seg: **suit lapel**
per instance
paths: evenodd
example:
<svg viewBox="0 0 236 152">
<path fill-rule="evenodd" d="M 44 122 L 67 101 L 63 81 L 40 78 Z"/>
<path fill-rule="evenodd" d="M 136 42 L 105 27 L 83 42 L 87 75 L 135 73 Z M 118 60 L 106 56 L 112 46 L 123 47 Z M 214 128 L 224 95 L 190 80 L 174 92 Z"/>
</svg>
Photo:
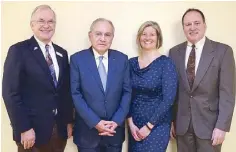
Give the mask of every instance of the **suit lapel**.
<svg viewBox="0 0 236 152">
<path fill-rule="evenodd" d="M 205 74 L 213 58 L 213 55 L 211 55 L 211 51 L 212 52 L 214 51 L 210 41 L 208 38 L 206 38 L 204 46 L 202 52 L 199 63 L 198 68 L 197 70 L 195 79 L 193 85 L 192 91 L 194 91 L 197 87 Z"/>
<path fill-rule="evenodd" d="M 90 74 L 93 76 L 99 87 L 102 91 L 104 93 L 105 93 L 103 88 L 99 73 L 98 72 L 97 66 L 96 63 L 92 49 L 92 48 L 93 47 L 89 48 L 88 54 L 88 58 L 84 60 L 88 60 L 84 63 L 87 63 L 87 65 L 89 69 L 91 72 Z"/>
<path fill-rule="evenodd" d="M 30 48 L 33 55 L 33 56 L 39 64 L 40 65 L 42 69 L 48 77 L 48 79 L 54 88 L 54 85 L 52 77 L 50 73 L 50 71 L 44 56 L 43 55 L 42 51 L 39 46 L 37 42 L 34 37 L 31 37 L 30 41 L 29 39 L 30 43 Z"/>
<path fill-rule="evenodd" d="M 112 82 L 114 81 L 116 65 L 116 58 L 115 60 L 114 52 L 112 50 L 108 50 L 108 70 L 107 81 L 106 88 L 106 92 L 107 94 L 111 85 L 112 87 Z"/>
<path fill-rule="evenodd" d="M 179 58 L 180 68 L 179 66 L 180 70 L 180 73 L 181 77 L 183 80 L 185 88 L 189 91 L 190 91 L 190 88 L 186 72 L 185 63 L 185 58 L 186 52 L 187 42 L 186 42 L 184 43 L 183 43 L 180 47 L 178 51 L 179 51 Z"/>
<path fill-rule="evenodd" d="M 53 45 L 55 52 L 56 58 L 58 63 L 59 69 L 58 86 L 57 84 L 58 88 L 61 82 L 62 78 L 63 74 L 62 76 L 63 72 L 63 56 L 57 55 L 60 54 L 62 55 L 62 51 L 61 53 L 60 50 L 54 43 Z"/>
</svg>

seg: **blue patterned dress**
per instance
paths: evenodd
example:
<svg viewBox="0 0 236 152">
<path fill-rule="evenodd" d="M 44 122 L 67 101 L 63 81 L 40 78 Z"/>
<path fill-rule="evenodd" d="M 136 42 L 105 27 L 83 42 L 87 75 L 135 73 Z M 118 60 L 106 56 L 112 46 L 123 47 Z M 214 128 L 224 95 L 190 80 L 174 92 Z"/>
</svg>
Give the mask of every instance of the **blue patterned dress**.
<svg viewBox="0 0 236 152">
<path fill-rule="evenodd" d="M 131 73 L 132 91 L 132 99 L 129 117 L 132 117 L 134 123 L 138 128 L 142 128 L 147 122 L 153 123 L 154 127 L 148 137 L 143 140 L 138 142 L 134 140 L 133 136 L 129 132 L 129 152 L 165 152 L 169 141 L 171 122 L 171 108 L 173 104 L 176 93 L 177 87 L 177 73 L 174 64 L 170 58 L 163 55 L 156 59 L 145 68 L 140 69 L 138 61 L 138 57 L 132 58 L 129 60 Z"/>
</svg>

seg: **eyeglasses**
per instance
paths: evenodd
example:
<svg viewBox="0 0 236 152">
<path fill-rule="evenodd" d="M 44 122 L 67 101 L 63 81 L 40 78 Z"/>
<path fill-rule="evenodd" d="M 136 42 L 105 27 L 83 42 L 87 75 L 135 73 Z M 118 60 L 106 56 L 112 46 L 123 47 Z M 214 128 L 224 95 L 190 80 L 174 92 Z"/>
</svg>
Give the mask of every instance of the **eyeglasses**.
<svg viewBox="0 0 236 152">
<path fill-rule="evenodd" d="M 52 20 L 47 21 L 43 20 L 36 20 L 32 22 L 36 22 L 38 25 L 43 26 L 47 24 L 47 25 L 51 26 L 55 25 L 56 21 Z"/>
<path fill-rule="evenodd" d="M 108 31 L 108 33 L 104 33 L 100 32 L 96 31 L 98 32 L 91 32 L 93 33 L 95 37 L 100 38 L 104 36 L 106 38 L 112 38 L 113 37 L 113 33 L 109 33 Z"/>
</svg>

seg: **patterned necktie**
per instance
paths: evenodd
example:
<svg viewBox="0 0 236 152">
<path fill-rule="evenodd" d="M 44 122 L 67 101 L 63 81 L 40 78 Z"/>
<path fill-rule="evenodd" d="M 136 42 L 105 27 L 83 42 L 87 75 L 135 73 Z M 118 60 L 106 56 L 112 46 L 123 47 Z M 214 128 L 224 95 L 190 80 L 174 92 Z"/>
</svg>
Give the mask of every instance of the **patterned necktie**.
<svg viewBox="0 0 236 152">
<path fill-rule="evenodd" d="M 102 61 L 104 57 L 103 56 L 99 56 L 99 61 L 98 70 L 100 77 L 103 87 L 103 88 L 105 92 L 106 88 L 107 74 L 105 68 L 105 67 Z"/>
<path fill-rule="evenodd" d="M 189 56 L 187 64 L 187 69 L 186 71 L 190 87 L 191 90 L 192 88 L 195 77 L 195 57 L 196 59 L 195 54 L 195 45 L 192 45 L 192 49 Z"/>
<path fill-rule="evenodd" d="M 51 46 L 47 45 L 45 46 L 46 52 L 46 61 L 48 65 L 50 72 L 51 75 L 53 79 L 54 85 L 56 88 L 57 86 L 57 82 L 56 75 L 53 63 L 52 59 L 49 52 L 49 47 Z"/>
</svg>

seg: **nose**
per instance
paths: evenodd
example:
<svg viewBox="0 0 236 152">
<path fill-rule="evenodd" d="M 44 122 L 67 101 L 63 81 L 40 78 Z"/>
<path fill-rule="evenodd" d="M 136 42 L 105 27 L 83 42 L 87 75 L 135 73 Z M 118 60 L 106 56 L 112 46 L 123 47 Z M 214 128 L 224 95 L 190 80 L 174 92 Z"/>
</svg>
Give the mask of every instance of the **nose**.
<svg viewBox="0 0 236 152">
<path fill-rule="evenodd" d="M 190 27 L 191 30 L 195 30 L 195 24 L 193 22 Z"/>
<path fill-rule="evenodd" d="M 103 34 L 102 36 L 101 34 L 100 41 L 105 41 L 105 35 Z"/>
<path fill-rule="evenodd" d="M 42 27 L 45 28 L 49 28 L 50 27 L 48 23 L 45 23 L 45 25 L 44 23 Z"/>
<path fill-rule="evenodd" d="M 149 39 L 151 36 L 146 34 L 144 37 L 145 39 Z"/>
</svg>

